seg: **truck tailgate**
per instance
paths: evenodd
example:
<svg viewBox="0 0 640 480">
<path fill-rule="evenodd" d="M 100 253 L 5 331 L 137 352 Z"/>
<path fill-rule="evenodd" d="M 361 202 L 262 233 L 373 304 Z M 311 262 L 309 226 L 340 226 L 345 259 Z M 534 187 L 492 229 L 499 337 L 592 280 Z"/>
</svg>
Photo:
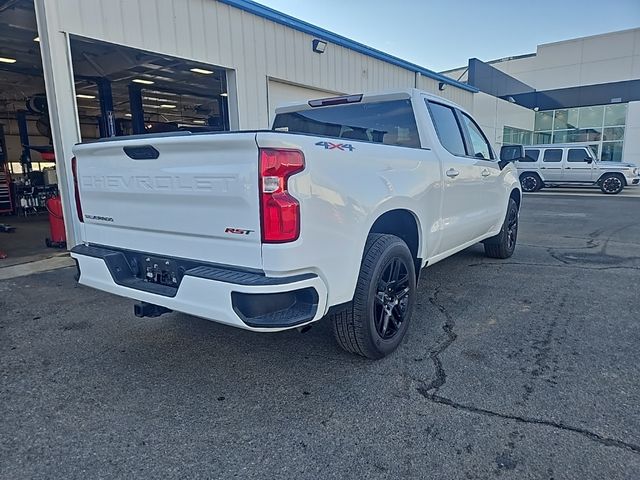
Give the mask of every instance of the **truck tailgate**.
<svg viewBox="0 0 640 480">
<path fill-rule="evenodd" d="M 84 217 L 83 238 L 88 243 L 222 264 L 261 268 L 260 220 L 258 190 L 258 150 L 254 132 L 239 132 L 226 134 L 197 134 L 115 140 L 77 145 L 74 149 L 82 211 Z"/>
</svg>

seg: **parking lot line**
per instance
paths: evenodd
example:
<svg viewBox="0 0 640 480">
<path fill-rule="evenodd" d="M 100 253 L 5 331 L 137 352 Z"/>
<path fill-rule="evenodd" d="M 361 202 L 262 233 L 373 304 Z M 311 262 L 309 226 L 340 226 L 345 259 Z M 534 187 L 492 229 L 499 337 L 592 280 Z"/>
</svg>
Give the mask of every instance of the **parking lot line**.
<svg viewBox="0 0 640 480">
<path fill-rule="evenodd" d="M 525 193 L 526 196 L 586 196 L 590 197 L 617 198 L 640 198 L 640 189 L 633 189 L 632 191 L 624 190 L 620 193 L 616 195 L 607 195 L 597 190 L 582 190 L 555 189 L 549 190 L 535 192 Z"/>
</svg>

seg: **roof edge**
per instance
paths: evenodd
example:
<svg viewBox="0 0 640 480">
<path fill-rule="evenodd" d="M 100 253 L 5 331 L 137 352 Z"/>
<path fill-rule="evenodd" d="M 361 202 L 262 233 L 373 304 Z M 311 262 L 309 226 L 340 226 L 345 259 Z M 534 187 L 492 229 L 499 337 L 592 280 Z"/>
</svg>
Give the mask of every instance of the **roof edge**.
<svg viewBox="0 0 640 480">
<path fill-rule="evenodd" d="M 477 88 L 450 78 L 418 65 L 386 53 L 327 30 L 255 2 L 251 0 L 216 0 L 220 2 L 274 22 L 308 34 L 343 47 L 406 69 L 452 86 L 474 93 L 479 92 Z"/>
</svg>

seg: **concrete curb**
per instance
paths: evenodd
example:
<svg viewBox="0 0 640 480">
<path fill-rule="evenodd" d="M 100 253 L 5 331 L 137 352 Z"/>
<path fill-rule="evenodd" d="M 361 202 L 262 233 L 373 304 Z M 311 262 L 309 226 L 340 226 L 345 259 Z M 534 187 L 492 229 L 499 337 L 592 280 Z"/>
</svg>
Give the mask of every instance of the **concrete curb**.
<svg viewBox="0 0 640 480">
<path fill-rule="evenodd" d="M 46 259 L 0 268 L 0 280 L 5 280 L 57 269 L 72 266 L 75 264 L 73 259 L 68 255 L 63 255 Z"/>
</svg>

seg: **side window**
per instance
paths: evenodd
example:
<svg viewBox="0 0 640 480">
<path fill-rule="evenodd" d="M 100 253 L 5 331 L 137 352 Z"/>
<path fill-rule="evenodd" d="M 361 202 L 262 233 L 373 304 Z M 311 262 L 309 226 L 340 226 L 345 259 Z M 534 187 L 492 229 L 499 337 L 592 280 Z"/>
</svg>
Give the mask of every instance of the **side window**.
<svg viewBox="0 0 640 480">
<path fill-rule="evenodd" d="M 546 149 L 544 153 L 543 160 L 543 162 L 561 162 L 562 158 L 562 153 L 563 153 L 562 149 Z"/>
<path fill-rule="evenodd" d="M 469 137 L 473 151 L 470 152 L 470 155 L 478 158 L 489 159 L 493 159 L 492 151 L 484 135 L 476 123 L 469 116 L 461 112 L 463 123 Z"/>
<path fill-rule="evenodd" d="M 466 152 L 461 131 L 453 109 L 444 105 L 425 100 L 427 104 L 440 142 L 444 148 L 454 155 L 465 156 Z"/>
<path fill-rule="evenodd" d="M 568 154 L 567 161 L 570 162 L 584 162 L 585 159 L 590 157 L 588 153 L 585 149 L 569 149 Z"/>
<path fill-rule="evenodd" d="M 537 162 L 539 158 L 540 150 L 538 149 L 526 149 L 525 151 L 525 155 L 524 159 L 521 159 L 520 162 Z"/>
</svg>

